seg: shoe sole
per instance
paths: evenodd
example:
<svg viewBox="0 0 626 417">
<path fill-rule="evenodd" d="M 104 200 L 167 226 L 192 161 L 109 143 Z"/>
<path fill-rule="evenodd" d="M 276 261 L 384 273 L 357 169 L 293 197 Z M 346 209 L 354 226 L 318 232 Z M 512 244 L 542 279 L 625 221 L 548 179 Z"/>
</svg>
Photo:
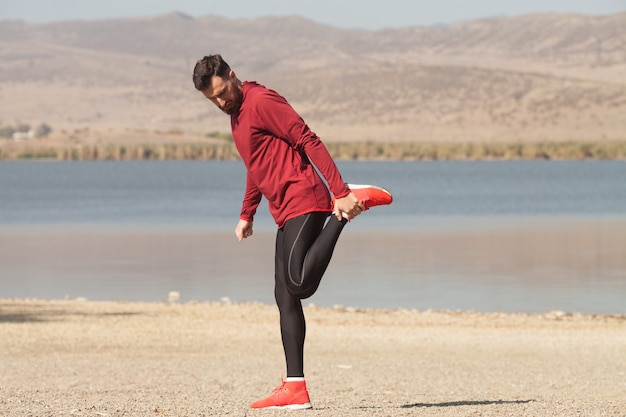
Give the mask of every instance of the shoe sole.
<svg viewBox="0 0 626 417">
<path fill-rule="evenodd" d="M 347 184 L 348 188 L 352 190 L 370 188 L 385 192 L 391 196 L 390 192 L 384 188 L 374 185 L 369 185 L 351 184 Z"/>
<path fill-rule="evenodd" d="M 258 409 L 277 409 L 290 410 L 294 410 L 311 409 L 312 407 L 311 403 L 306 403 L 304 404 L 294 404 L 282 406 L 272 406 L 261 408 Z"/>
</svg>

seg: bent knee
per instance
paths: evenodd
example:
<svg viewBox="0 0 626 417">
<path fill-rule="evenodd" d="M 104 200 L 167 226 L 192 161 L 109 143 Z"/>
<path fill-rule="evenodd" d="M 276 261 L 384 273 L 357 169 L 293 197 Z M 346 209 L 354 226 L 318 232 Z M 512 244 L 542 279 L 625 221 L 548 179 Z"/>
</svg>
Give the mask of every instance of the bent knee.
<svg viewBox="0 0 626 417">
<path fill-rule="evenodd" d="M 300 300 L 305 299 L 310 297 L 316 292 L 317 288 L 317 286 L 308 288 L 306 287 L 301 287 L 293 286 L 289 285 L 288 290 L 291 296 L 300 299 Z"/>
</svg>

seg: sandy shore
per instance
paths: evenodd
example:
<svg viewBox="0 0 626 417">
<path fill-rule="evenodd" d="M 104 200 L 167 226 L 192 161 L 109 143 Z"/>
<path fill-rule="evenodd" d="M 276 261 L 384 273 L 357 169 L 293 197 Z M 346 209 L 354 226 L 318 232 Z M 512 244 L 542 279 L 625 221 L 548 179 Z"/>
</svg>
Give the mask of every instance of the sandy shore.
<svg viewBox="0 0 626 417">
<path fill-rule="evenodd" d="M 307 378 L 314 410 L 295 413 L 324 416 L 626 416 L 626 316 L 569 315 L 555 312 L 539 315 L 432 311 L 327 309 L 307 307 L 308 337 L 306 356 Z M 282 415 L 286 412 L 248 409 L 249 403 L 269 393 L 284 371 L 275 306 L 259 304 L 182 303 L 184 304 L 5 299 L 0 301 L 0 416 L 173 416 Z"/>
</svg>

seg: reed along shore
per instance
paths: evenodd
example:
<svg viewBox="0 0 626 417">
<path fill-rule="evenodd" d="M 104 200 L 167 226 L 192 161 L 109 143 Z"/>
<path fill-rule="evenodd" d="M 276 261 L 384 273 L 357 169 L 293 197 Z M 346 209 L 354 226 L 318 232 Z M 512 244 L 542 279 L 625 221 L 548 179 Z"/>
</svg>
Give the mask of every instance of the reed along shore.
<svg viewBox="0 0 626 417">
<path fill-rule="evenodd" d="M 615 141 L 581 142 L 577 141 L 561 142 L 498 143 L 406 142 L 330 142 L 325 144 L 335 160 L 388 160 L 392 161 L 453 160 L 583 160 L 587 159 L 606 160 L 626 160 L 626 141 Z M 129 144 L 112 144 L 102 143 L 94 144 L 50 145 L 34 140 L 29 143 L 12 144 L 7 142 L 0 144 L 0 160 L 51 160 L 74 161 L 107 160 L 236 160 L 240 157 L 233 143 L 229 141 L 205 143 Z"/>
</svg>

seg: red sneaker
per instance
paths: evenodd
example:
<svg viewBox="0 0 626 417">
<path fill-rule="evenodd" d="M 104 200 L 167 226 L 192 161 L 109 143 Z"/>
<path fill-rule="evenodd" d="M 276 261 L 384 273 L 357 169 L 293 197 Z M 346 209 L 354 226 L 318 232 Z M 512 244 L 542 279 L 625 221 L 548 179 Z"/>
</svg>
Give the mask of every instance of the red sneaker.
<svg viewBox="0 0 626 417">
<path fill-rule="evenodd" d="M 252 403 L 250 408 L 261 409 L 259 408 L 272 409 L 286 409 L 295 410 L 312 408 L 306 386 L 306 382 L 304 380 L 300 381 L 283 381 L 282 385 L 274 389 L 270 395 L 265 399 Z"/>
<path fill-rule="evenodd" d="M 372 207 L 382 205 L 388 205 L 392 203 L 393 199 L 391 193 L 384 188 L 372 185 L 365 185 L 347 184 L 350 189 L 359 201 L 364 207 L 367 210 Z"/>
</svg>

